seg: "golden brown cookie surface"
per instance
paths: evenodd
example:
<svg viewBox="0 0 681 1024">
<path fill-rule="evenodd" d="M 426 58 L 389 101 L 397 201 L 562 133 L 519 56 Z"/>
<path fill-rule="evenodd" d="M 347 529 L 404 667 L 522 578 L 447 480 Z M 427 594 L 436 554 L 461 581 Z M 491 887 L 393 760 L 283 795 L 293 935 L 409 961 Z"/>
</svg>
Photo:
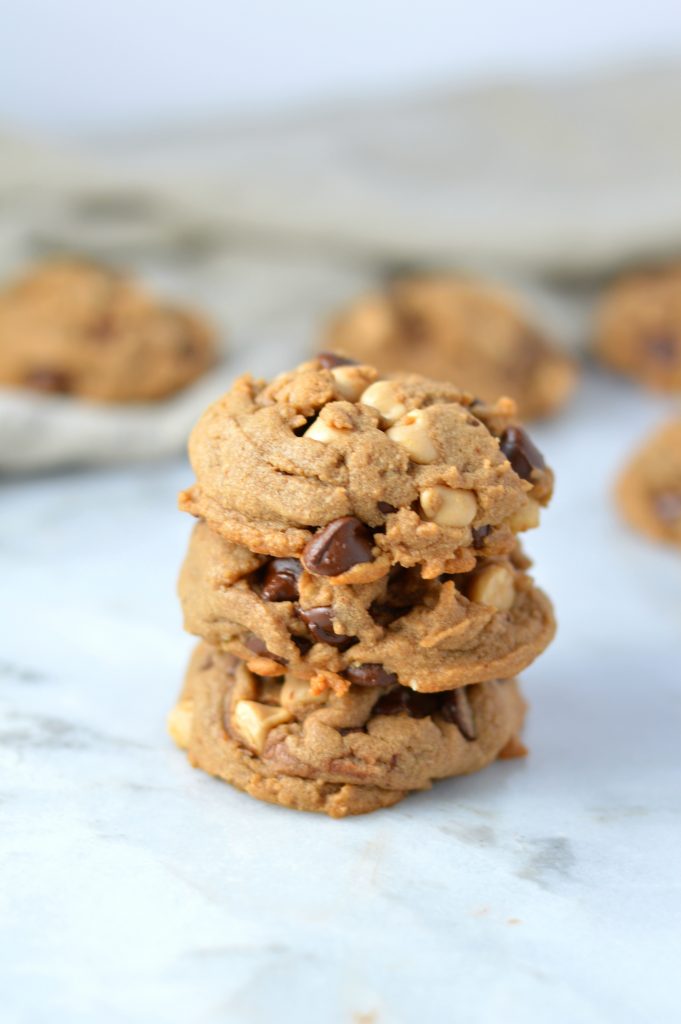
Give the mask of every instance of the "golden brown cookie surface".
<svg viewBox="0 0 681 1024">
<path fill-rule="evenodd" d="M 451 384 L 437 383 L 415 375 L 380 380 L 374 367 L 346 364 L 333 355 L 325 355 L 267 383 L 244 377 L 205 412 L 190 437 L 190 456 L 197 483 L 181 495 L 180 507 L 203 519 L 226 539 L 272 557 L 299 557 L 308 571 L 335 585 L 371 583 L 387 575 L 393 565 L 418 566 L 424 578 L 474 569 L 477 559 L 511 552 L 517 531 L 537 525 L 539 507 L 549 501 L 554 477 L 525 431 L 515 421 L 513 404 L 509 399 L 487 407 Z"/>
<path fill-rule="evenodd" d="M 59 260 L 38 268 L 0 294 L 0 384 L 53 394 L 70 395 L 103 402 L 133 402 L 160 399 L 178 391 L 200 376 L 216 361 L 214 333 L 197 314 L 158 303 L 132 280 L 106 268 L 77 260 Z"/>
<path fill-rule="evenodd" d="M 450 381 L 491 403 L 503 395 L 513 397 L 524 420 L 553 414 L 565 403 L 577 384 L 576 366 L 533 326 L 512 300 L 499 290 L 454 275 L 397 279 L 383 292 L 367 296 L 334 319 L 321 345 L 375 366 L 382 372 L 417 372 L 433 378 Z"/>
<path fill-rule="evenodd" d="M 636 529 L 652 538 L 681 546 L 681 419 L 666 424 L 645 441 L 624 469 L 617 484 L 616 495 L 619 507 L 625 519 Z"/>
<path fill-rule="evenodd" d="M 262 679 L 231 658 L 201 643 L 192 657 L 182 695 L 169 720 L 171 735 L 188 752 L 189 762 L 261 799 L 302 810 L 321 811 L 336 817 L 366 812 L 396 802 L 410 791 L 428 788 L 435 779 L 475 772 L 513 748 L 524 718 L 525 705 L 515 682 L 490 682 L 440 695 L 414 694 L 402 687 L 353 687 L 344 696 L 328 693 L 314 696 L 305 682 L 289 677 Z"/>
<path fill-rule="evenodd" d="M 596 351 L 602 361 L 613 368 L 654 389 L 666 391 L 681 391 L 681 264 L 660 269 L 629 275 L 616 282 L 603 300 L 597 323 Z"/>
<path fill-rule="evenodd" d="M 312 681 L 314 686 L 342 689 L 344 682 L 379 675 L 421 692 L 451 689 L 461 685 L 517 675 L 546 648 L 556 630 L 550 603 L 525 572 L 529 564 L 518 547 L 510 557 L 480 559 L 474 572 L 425 580 L 416 569 L 394 568 L 389 574 L 367 584 L 333 586 L 323 578 L 307 572 L 299 559 L 258 556 L 212 532 L 204 522 L 196 525 L 181 574 L 179 589 L 187 630 L 248 662 L 256 672 L 279 674 L 285 670 Z"/>
</svg>

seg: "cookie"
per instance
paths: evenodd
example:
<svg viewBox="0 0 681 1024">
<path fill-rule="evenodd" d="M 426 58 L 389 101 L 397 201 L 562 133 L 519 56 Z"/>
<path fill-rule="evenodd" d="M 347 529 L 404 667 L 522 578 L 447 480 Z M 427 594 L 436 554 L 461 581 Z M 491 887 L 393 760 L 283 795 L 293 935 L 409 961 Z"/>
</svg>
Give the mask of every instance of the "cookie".
<svg viewBox="0 0 681 1024">
<path fill-rule="evenodd" d="M 183 388 L 206 371 L 216 360 L 216 347 L 212 329 L 196 314 L 157 302 L 134 282 L 111 270 L 83 261 L 61 260 L 42 266 L 0 293 L 0 385 L 26 388 L 44 393 L 67 395 L 103 402 L 138 402 L 164 398 Z"/>
<path fill-rule="evenodd" d="M 437 695 L 414 694 L 399 685 L 368 688 L 353 686 L 342 696 L 329 691 L 314 696 L 306 682 L 285 676 L 274 679 L 258 677 L 229 655 L 218 653 L 201 643 L 192 657 L 182 695 L 168 722 L 174 742 L 187 750 L 190 763 L 262 800 L 302 810 L 320 811 L 338 818 L 392 805 L 410 792 L 429 788 L 434 780 L 478 771 L 500 756 L 513 756 L 524 751 L 517 740 L 526 707 L 515 682 L 489 682 Z"/>
<path fill-rule="evenodd" d="M 376 369 L 326 354 L 268 383 L 245 376 L 205 412 L 191 434 L 189 452 L 197 482 L 180 496 L 180 507 L 207 522 L 211 530 L 257 554 L 299 558 L 307 570 L 332 585 L 372 583 L 387 575 L 393 566 L 418 567 L 425 578 L 473 570 L 478 559 L 511 553 L 517 532 L 538 524 L 539 508 L 550 500 L 554 476 L 525 431 L 515 422 L 515 406 L 509 399 L 487 406 L 451 384 L 434 382 L 414 374 L 379 380 Z"/>
<path fill-rule="evenodd" d="M 664 391 L 681 391 L 681 264 L 643 273 L 628 275 L 616 282 L 605 296 L 598 316 L 595 349 L 602 362 L 614 369 L 653 389 Z"/>
<path fill-rule="evenodd" d="M 546 648 L 556 630 L 551 604 L 526 573 L 529 563 L 518 546 L 511 556 L 479 559 L 474 572 L 423 580 L 417 568 L 393 568 L 390 573 L 368 584 L 332 585 L 324 577 L 308 572 L 299 559 L 260 556 L 210 530 L 204 522 L 194 529 L 180 577 L 179 590 L 187 630 L 246 661 L 256 673 L 279 675 L 284 670 L 311 681 L 314 688 L 329 686 L 340 692 L 352 682 L 372 686 L 385 679 L 421 692 L 451 689 L 458 686 L 519 674 Z"/>
<path fill-rule="evenodd" d="M 391 283 L 383 293 L 370 294 L 336 317 L 327 330 L 321 346 L 376 366 L 381 373 L 418 372 L 435 379 L 450 381 L 491 403 L 504 394 L 512 396 L 523 419 L 541 418 L 555 412 L 565 404 L 577 385 L 576 365 L 550 342 L 504 292 L 461 277 L 443 276 L 400 278 Z"/>
<path fill-rule="evenodd" d="M 633 457 L 621 475 L 616 488 L 616 496 L 621 513 L 627 522 L 636 529 L 654 539 L 681 546 L 681 418 L 668 423 L 654 433 Z"/>
</svg>

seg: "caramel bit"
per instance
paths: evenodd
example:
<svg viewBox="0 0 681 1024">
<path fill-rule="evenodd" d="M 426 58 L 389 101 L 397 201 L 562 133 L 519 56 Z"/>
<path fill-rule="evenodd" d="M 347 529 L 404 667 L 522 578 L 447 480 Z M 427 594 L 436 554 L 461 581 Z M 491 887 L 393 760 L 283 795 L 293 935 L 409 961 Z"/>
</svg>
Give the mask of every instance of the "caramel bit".
<svg viewBox="0 0 681 1024">
<path fill-rule="evenodd" d="M 312 677 L 310 681 L 310 691 L 313 696 L 319 696 L 329 689 L 340 697 L 348 693 L 351 685 L 350 681 L 333 672 L 325 670 L 319 670 Z"/>
<path fill-rule="evenodd" d="M 280 676 L 282 673 L 282 664 L 263 656 L 258 656 L 247 661 L 247 668 L 253 673 L 260 676 Z"/>
<path fill-rule="evenodd" d="M 498 759 L 511 759 L 525 757 L 529 753 L 528 749 L 519 738 L 514 736 L 506 744 L 498 754 Z"/>
</svg>

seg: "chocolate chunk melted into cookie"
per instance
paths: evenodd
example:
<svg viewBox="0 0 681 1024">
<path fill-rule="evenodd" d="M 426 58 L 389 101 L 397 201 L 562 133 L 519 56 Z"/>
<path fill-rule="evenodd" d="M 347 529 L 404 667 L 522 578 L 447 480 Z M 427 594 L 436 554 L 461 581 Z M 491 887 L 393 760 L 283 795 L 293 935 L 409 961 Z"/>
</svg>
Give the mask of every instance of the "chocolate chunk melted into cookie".
<svg viewBox="0 0 681 1024">
<path fill-rule="evenodd" d="M 484 545 L 485 538 L 491 533 L 491 525 L 484 525 L 479 527 L 473 527 L 472 530 L 473 544 L 474 548 L 478 550 L 482 548 Z"/>
<path fill-rule="evenodd" d="M 303 552 L 302 561 L 305 568 L 314 575 L 336 576 L 346 572 L 355 565 L 373 561 L 372 549 L 373 545 L 373 537 L 367 526 L 354 516 L 345 516 L 333 521 L 319 531 L 307 544 Z"/>
<path fill-rule="evenodd" d="M 372 715 L 391 715 L 401 713 L 405 713 L 411 717 L 418 718 L 424 718 L 436 712 L 440 705 L 440 694 L 417 693 L 401 685 L 382 696 L 374 706 Z"/>
<path fill-rule="evenodd" d="M 464 737 L 470 741 L 475 740 L 477 735 L 473 714 L 465 687 L 441 695 L 442 701 L 440 713 L 444 720 L 457 726 Z"/>
<path fill-rule="evenodd" d="M 341 366 L 355 365 L 359 365 L 357 361 L 353 359 L 344 357 L 332 352 L 322 352 L 317 357 L 319 362 L 323 368 L 330 369 Z"/>
<path fill-rule="evenodd" d="M 387 592 L 384 597 L 377 599 L 370 605 L 369 612 L 375 622 L 384 627 L 388 626 L 409 612 L 414 607 L 422 603 L 430 586 L 429 581 L 424 581 L 419 572 L 399 566 L 393 566 L 389 572 L 387 584 Z"/>
<path fill-rule="evenodd" d="M 65 394 L 71 392 L 71 381 L 67 374 L 59 370 L 46 368 L 32 370 L 28 373 L 25 378 L 26 385 L 34 389 L 49 393 Z"/>
<path fill-rule="evenodd" d="M 342 652 L 359 641 L 357 637 L 344 635 L 335 633 L 333 629 L 333 611 L 331 607 L 321 606 L 316 608 L 298 610 L 299 617 L 304 621 L 315 640 L 339 648 Z"/>
<path fill-rule="evenodd" d="M 373 709 L 373 715 L 390 715 L 404 713 L 414 718 L 422 718 L 438 714 L 448 723 L 456 725 L 466 740 L 471 741 L 476 739 L 475 721 L 465 687 L 460 689 L 443 693 L 418 693 L 400 685 L 380 698 Z"/>
<path fill-rule="evenodd" d="M 298 582 L 303 570 L 300 560 L 293 558 L 275 558 L 266 565 L 264 574 L 261 594 L 264 600 L 271 602 L 292 601 L 298 600 L 299 592 Z"/>
<path fill-rule="evenodd" d="M 397 675 L 386 671 L 381 664 L 373 663 L 366 663 L 356 666 L 350 666 L 344 673 L 345 678 L 352 683 L 359 686 L 368 687 L 372 687 L 385 686 L 397 684 L 398 680 Z"/>
<path fill-rule="evenodd" d="M 666 524 L 673 526 L 677 525 L 681 525 L 681 491 L 667 490 L 655 494 L 652 499 L 655 510 L 660 519 Z"/>
<path fill-rule="evenodd" d="M 312 646 L 312 642 L 306 637 L 291 634 L 291 639 L 298 648 L 300 652 L 303 656 L 308 653 Z"/>
<path fill-rule="evenodd" d="M 385 515 L 397 512 L 397 508 L 387 502 L 383 501 L 378 501 L 377 506 L 380 512 Z"/>
<path fill-rule="evenodd" d="M 266 657 L 277 663 L 285 665 L 287 660 L 270 652 L 263 640 L 254 634 L 251 634 L 244 639 L 244 645 L 256 655 Z"/>
<path fill-rule="evenodd" d="M 505 430 L 500 439 L 500 446 L 501 450 L 518 476 L 525 480 L 530 480 L 535 470 L 543 470 L 545 466 L 545 461 L 541 453 L 533 443 L 526 432 L 521 427 L 511 426 Z"/>
</svg>

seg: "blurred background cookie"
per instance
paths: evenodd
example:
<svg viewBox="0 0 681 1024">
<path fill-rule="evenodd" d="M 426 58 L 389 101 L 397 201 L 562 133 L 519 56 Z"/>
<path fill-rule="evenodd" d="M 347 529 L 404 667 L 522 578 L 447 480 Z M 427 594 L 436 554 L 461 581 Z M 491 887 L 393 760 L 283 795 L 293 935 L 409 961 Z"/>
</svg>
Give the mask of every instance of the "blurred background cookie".
<svg viewBox="0 0 681 1024">
<path fill-rule="evenodd" d="M 212 328 L 196 313 L 164 304 L 146 292 L 137 282 L 107 267 L 76 259 L 60 259 L 41 265 L 11 285 L 0 296 L 0 384 L 55 394 L 65 394 L 102 402 L 139 402 L 164 398 L 187 386 L 216 362 L 216 345 Z"/>
<path fill-rule="evenodd" d="M 646 440 L 627 465 L 618 481 L 616 495 L 620 510 L 627 522 L 636 529 L 652 538 L 681 546 L 681 419 L 676 419 L 666 424 Z"/>
<path fill-rule="evenodd" d="M 577 366 L 548 339 L 504 291 L 486 284 L 453 275 L 431 275 L 397 278 L 381 293 L 369 294 L 339 314 L 329 326 L 322 345 L 377 366 L 380 372 L 414 371 L 436 379 L 449 380 L 488 402 L 507 394 L 517 402 L 520 414 L 525 420 L 546 416 L 562 408 L 577 384 Z"/>
<path fill-rule="evenodd" d="M 667 391 L 681 391 L 681 262 L 650 271 L 630 274 L 618 280 L 605 296 L 599 314 L 595 347 L 598 357 L 608 366 L 651 388 Z"/>
</svg>

